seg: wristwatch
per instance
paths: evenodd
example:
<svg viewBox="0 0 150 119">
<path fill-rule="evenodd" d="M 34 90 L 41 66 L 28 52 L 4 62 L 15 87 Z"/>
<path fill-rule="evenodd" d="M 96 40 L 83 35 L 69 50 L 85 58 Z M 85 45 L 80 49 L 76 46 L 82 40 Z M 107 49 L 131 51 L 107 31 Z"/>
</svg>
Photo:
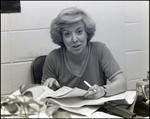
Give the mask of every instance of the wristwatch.
<svg viewBox="0 0 150 119">
<path fill-rule="evenodd" d="M 101 86 L 104 88 L 104 93 L 103 97 L 105 97 L 107 93 L 107 90 L 105 86 Z"/>
</svg>

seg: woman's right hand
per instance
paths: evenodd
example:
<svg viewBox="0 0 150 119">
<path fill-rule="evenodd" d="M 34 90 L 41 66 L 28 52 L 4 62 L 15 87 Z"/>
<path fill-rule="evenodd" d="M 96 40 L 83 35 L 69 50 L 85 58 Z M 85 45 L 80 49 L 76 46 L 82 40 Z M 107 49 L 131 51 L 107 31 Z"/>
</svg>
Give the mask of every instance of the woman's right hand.
<svg viewBox="0 0 150 119">
<path fill-rule="evenodd" d="M 42 85 L 47 86 L 52 89 L 55 90 L 59 88 L 60 86 L 57 80 L 53 78 L 48 78 L 44 83 L 44 84 Z"/>
</svg>

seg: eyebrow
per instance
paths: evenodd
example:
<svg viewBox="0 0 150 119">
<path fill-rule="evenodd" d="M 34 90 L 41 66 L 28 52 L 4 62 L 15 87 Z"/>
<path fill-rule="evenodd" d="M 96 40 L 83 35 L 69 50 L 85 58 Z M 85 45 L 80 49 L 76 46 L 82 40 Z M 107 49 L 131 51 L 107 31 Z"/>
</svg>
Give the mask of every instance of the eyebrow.
<svg viewBox="0 0 150 119">
<path fill-rule="evenodd" d="M 62 29 L 62 32 L 66 31 L 70 31 L 66 28 Z M 84 27 L 79 26 L 81 27 L 76 28 L 79 29 Z"/>
<path fill-rule="evenodd" d="M 84 28 L 82 27 L 78 27 L 77 29 Z"/>
</svg>

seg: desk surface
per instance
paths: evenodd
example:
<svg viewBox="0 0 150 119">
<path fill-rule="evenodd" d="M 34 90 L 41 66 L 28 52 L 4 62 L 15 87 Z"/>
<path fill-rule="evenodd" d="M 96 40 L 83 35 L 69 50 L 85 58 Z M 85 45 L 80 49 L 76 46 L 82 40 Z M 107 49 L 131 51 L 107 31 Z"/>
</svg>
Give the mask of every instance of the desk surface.
<svg viewBox="0 0 150 119">
<path fill-rule="evenodd" d="M 101 117 L 110 118 L 120 118 L 120 117 L 108 114 L 103 112 L 97 111 L 93 113 L 93 114 L 89 116 L 85 116 L 83 115 L 77 114 L 63 110 L 64 109 L 60 109 L 50 117 L 47 116 L 45 112 L 45 108 L 42 108 L 40 112 L 38 116 L 38 114 L 30 115 L 29 114 L 29 118 L 67 118 L 65 117 L 72 118 L 96 118 L 98 117 L 103 118 Z M 16 115 L 17 116 L 11 116 L 9 112 L 6 110 L 5 111 L 1 109 L 1 117 L 8 118 L 20 118 Z M 13 97 L 13 95 L 19 95 L 20 93 L 18 89 L 17 91 L 16 91 L 10 95 L 9 96 L 9 97 Z M 9 95 L 5 96 L 7 95 L 3 96 L 1 96 L 1 100 L 2 99 L 8 96 Z M 5 114 L 5 116 L 2 115 Z"/>
<path fill-rule="evenodd" d="M 70 112 L 60 109 L 54 114 L 52 115 L 54 116 L 49 117 L 46 115 L 45 110 L 43 107 L 43 111 L 42 109 L 39 115 L 35 114 L 36 115 L 29 115 L 29 118 L 54 118 L 52 117 L 57 118 L 64 118 L 62 117 L 67 118 L 65 117 L 72 118 L 121 118 L 121 117 L 109 114 L 99 111 L 94 112 L 93 114 L 89 116 L 85 116 L 77 114 Z M 5 111 L 5 112 L 1 109 L 1 117 L 3 117 L 2 115 L 5 113 L 5 114 L 9 114 L 9 113 Z M 5 116 L 5 118 L 18 118 L 18 116 Z M 133 106 L 135 105 L 133 105 L 129 108 L 131 112 L 132 110 L 133 112 Z M 15 94 L 13 95 L 18 94 L 18 90 L 12 94 Z M 11 98 L 11 95 L 10 96 Z"/>
<path fill-rule="evenodd" d="M 68 112 L 64 110 L 60 110 L 62 109 L 59 110 L 51 116 L 49 117 L 47 116 L 45 112 L 40 112 L 39 116 L 38 114 L 30 115 L 29 114 L 29 118 L 120 118 L 120 117 L 112 115 L 102 112 L 99 111 L 95 112 L 90 116 L 85 116 L 69 112 Z M 4 118 L 2 117 L 7 118 L 19 118 L 19 116 L 14 116 L 6 115 L 4 116 L 1 114 L 1 118 Z M 3 110 L 1 110 L 1 112 L 2 114 Z M 6 111 L 5 114 L 7 114 Z M 21 118 L 23 118 L 22 116 Z"/>
</svg>

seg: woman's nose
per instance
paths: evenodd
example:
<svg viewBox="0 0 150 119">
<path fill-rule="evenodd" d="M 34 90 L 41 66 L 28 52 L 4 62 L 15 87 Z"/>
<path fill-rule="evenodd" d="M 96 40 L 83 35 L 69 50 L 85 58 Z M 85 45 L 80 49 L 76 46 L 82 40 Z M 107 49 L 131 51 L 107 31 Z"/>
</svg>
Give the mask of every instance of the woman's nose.
<svg viewBox="0 0 150 119">
<path fill-rule="evenodd" d="M 78 40 L 78 39 L 75 33 L 73 33 L 72 40 L 73 42 L 77 42 Z"/>
</svg>

